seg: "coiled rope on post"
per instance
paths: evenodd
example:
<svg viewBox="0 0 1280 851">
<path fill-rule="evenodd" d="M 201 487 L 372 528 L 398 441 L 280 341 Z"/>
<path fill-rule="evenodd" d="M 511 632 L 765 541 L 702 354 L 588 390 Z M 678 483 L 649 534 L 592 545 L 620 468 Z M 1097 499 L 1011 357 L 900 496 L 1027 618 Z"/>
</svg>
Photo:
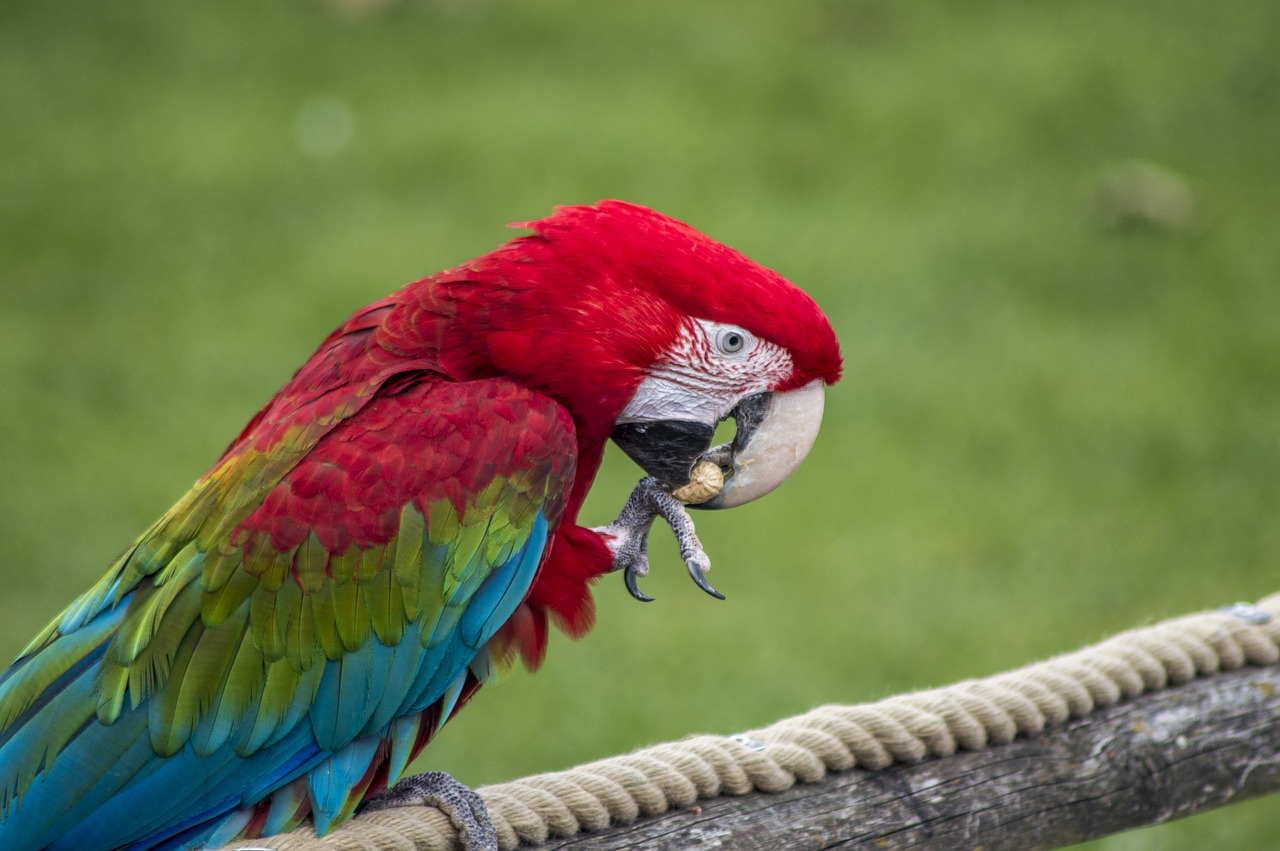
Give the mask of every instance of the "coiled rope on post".
<svg viewBox="0 0 1280 851">
<path fill-rule="evenodd" d="M 1090 647 L 999 675 L 853 706 L 826 706 L 738 736 L 700 735 L 553 773 L 538 775 L 478 789 L 495 821 L 502 849 L 628 822 L 719 795 L 778 792 L 855 766 L 872 770 L 1012 741 L 1138 695 L 1247 665 L 1273 665 L 1280 662 L 1280 597 L 1279 593 L 1257 603 L 1186 616 L 1122 633 Z M 268 848 L 274 851 L 447 851 L 455 847 L 456 833 L 447 818 L 433 807 L 406 807 L 363 814 L 324 838 L 316 838 L 310 823 L 284 836 L 242 843 L 231 848 Z"/>
</svg>

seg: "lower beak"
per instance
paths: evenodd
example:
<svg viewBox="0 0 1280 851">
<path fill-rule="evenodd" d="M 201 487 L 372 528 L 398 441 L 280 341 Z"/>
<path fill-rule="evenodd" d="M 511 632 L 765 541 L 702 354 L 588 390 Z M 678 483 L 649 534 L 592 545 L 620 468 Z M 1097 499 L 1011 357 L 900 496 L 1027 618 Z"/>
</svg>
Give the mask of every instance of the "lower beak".
<svg viewBox="0 0 1280 851">
<path fill-rule="evenodd" d="M 688 421 L 643 421 L 615 424 L 611 437 L 618 446 L 647 473 L 669 488 L 677 488 L 689 482 L 692 468 L 709 448 L 715 433 L 715 425 Z"/>
<path fill-rule="evenodd" d="M 823 381 L 817 379 L 802 387 L 782 393 L 766 392 L 744 398 L 730 413 L 736 423 L 736 436 L 731 443 L 711 448 L 716 424 L 683 421 L 634 422 L 615 425 L 611 438 L 644 470 L 671 489 L 688 484 L 693 466 L 706 459 L 720 466 L 726 480 L 718 495 L 706 502 L 689 507 L 713 509 L 730 508 L 750 502 L 774 490 L 793 473 L 807 455 L 817 435 L 823 411 Z"/>
</svg>

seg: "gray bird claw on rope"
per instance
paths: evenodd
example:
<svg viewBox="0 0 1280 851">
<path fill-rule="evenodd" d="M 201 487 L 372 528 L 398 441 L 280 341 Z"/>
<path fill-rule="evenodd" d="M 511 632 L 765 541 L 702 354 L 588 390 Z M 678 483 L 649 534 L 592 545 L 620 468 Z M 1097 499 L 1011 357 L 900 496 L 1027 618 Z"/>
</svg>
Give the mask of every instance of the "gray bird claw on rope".
<svg viewBox="0 0 1280 851">
<path fill-rule="evenodd" d="M 712 565 L 697 536 L 693 521 L 684 505 L 677 499 L 655 478 L 650 476 L 639 480 L 614 523 L 595 529 L 604 535 L 614 557 L 613 570 L 623 570 L 625 586 L 634 598 L 645 603 L 655 599 L 639 590 L 637 578 L 648 575 L 647 543 L 653 522 L 660 517 L 670 525 L 680 547 L 681 556 L 693 581 L 707 594 L 721 600 L 725 597 L 707 582 L 705 575 Z"/>
<path fill-rule="evenodd" d="M 361 813 L 407 806 L 435 806 L 446 815 L 457 830 L 465 851 L 500 851 L 495 827 L 482 799 L 477 793 L 443 771 L 431 771 L 405 778 L 391 787 L 367 799 L 360 807 Z"/>
</svg>

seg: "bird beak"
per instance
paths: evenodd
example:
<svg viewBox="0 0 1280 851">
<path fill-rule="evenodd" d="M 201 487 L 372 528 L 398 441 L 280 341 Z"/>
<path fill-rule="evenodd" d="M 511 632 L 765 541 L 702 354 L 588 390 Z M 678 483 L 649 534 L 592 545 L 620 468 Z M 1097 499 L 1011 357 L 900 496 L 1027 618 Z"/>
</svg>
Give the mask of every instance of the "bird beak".
<svg viewBox="0 0 1280 851">
<path fill-rule="evenodd" d="M 824 405 L 823 381 L 816 379 L 805 386 L 786 392 L 767 392 L 744 398 L 732 412 L 737 430 L 732 443 L 710 449 L 702 457 L 719 465 L 725 476 L 725 484 L 719 493 L 707 502 L 689 506 L 693 508 L 720 509 L 735 507 L 755 500 L 771 492 L 794 473 L 811 449 L 820 428 Z"/>
<path fill-rule="evenodd" d="M 671 489 L 688 484 L 693 466 L 706 459 L 720 466 L 726 480 L 723 489 L 709 501 L 689 507 L 716 509 L 730 508 L 750 502 L 774 490 L 794 472 L 811 449 L 820 426 L 823 409 L 823 381 L 816 379 L 805 386 L 786 392 L 763 392 L 742 399 L 725 417 L 735 419 L 736 433 L 733 442 L 712 448 L 716 423 L 670 420 L 617 423 L 611 437 L 640 467 Z"/>
</svg>

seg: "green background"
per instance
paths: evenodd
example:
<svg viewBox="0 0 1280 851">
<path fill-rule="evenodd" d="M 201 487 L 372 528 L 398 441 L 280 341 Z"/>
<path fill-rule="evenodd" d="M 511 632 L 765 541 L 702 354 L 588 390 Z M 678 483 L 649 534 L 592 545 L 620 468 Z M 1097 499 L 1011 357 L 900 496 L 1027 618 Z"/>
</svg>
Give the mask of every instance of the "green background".
<svg viewBox="0 0 1280 851">
<path fill-rule="evenodd" d="M 634 603 L 612 577 L 599 585 L 599 626 L 578 644 L 556 636 L 544 670 L 488 688 L 429 750 L 427 762 L 476 785 L 562 767 L 695 732 L 738 732 L 828 702 L 858 702 L 1012 668 L 1160 618 L 1276 592 L 1280 527 L 1280 4 L 1265 2 L 892 2 L 885 0 L 586 2 L 68 2 L 7 0 L 0 9 L 0 654 L 12 654 L 194 480 L 327 332 L 353 310 L 410 280 L 479 255 L 510 235 L 501 224 L 544 215 L 553 205 L 619 197 L 653 206 L 732 244 L 808 289 L 828 311 L 846 352 L 846 378 L 829 393 L 826 425 L 810 460 L 778 494 L 744 509 L 698 518 L 724 604 L 700 594 L 682 573 L 669 534 L 654 535 L 650 606 Z M 1280 818 L 1267 800 L 1099 842 L 1096 848 L 1274 847 Z M 638 474 L 615 452 L 598 481 L 583 522 L 607 522 Z"/>
</svg>

